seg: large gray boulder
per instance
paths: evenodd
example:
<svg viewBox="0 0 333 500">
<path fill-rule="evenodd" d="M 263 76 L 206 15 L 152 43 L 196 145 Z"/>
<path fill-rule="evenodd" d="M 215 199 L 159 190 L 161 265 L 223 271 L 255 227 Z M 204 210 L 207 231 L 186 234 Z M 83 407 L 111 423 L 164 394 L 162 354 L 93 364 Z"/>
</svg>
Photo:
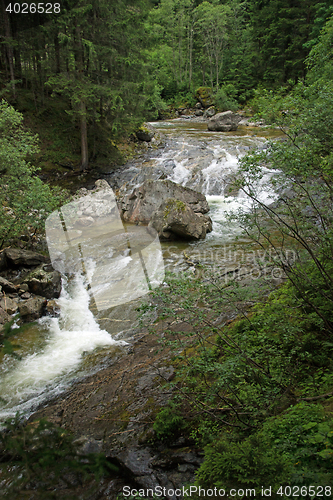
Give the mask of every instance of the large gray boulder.
<svg viewBox="0 0 333 500">
<path fill-rule="evenodd" d="M 193 212 L 205 214 L 210 210 L 206 199 L 204 195 L 188 188 L 181 186 L 167 179 L 163 180 L 153 180 L 149 179 L 143 183 L 140 187 L 135 188 L 132 193 L 126 195 L 121 199 L 119 203 L 123 219 L 126 222 L 148 224 L 154 212 L 159 209 L 162 203 L 168 199 L 172 198 L 181 201 L 191 208 Z"/>
<path fill-rule="evenodd" d="M 28 286 L 30 292 L 48 299 L 58 298 L 60 296 L 61 288 L 61 274 L 57 271 L 51 268 L 50 264 L 49 266 L 40 267 L 36 269 L 29 274 L 24 281 Z"/>
<path fill-rule="evenodd" d="M 160 205 L 159 209 L 154 212 L 148 227 L 156 230 L 161 240 L 172 240 L 177 239 L 198 240 L 206 238 L 206 233 L 212 231 L 212 223 L 209 217 L 201 213 L 195 213 L 192 208 L 180 200 L 174 199 L 168 199 Z"/>
<path fill-rule="evenodd" d="M 212 117 L 208 122 L 208 130 L 213 131 L 220 131 L 224 132 L 233 131 L 237 130 L 238 124 L 241 118 L 236 114 L 231 111 L 224 111 L 226 112 L 219 113 Z"/>
</svg>

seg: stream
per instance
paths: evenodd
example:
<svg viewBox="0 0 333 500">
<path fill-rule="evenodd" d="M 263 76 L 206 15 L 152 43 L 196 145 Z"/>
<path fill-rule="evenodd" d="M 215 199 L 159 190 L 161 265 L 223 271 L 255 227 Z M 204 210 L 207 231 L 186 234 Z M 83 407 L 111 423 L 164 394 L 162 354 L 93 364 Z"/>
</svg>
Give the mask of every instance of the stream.
<svg viewBox="0 0 333 500">
<path fill-rule="evenodd" d="M 100 310 L 94 306 L 84 275 L 78 271 L 69 279 L 63 276 L 63 288 L 59 299 L 60 313 L 58 317 L 43 317 L 36 323 L 29 326 L 11 339 L 17 347 L 18 358 L 6 354 L 0 361 L 0 421 L 19 413 L 29 416 L 42 404 L 62 393 L 77 381 L 96 372 L 109 364 L 138 331 L 137 308 L 142 298 Z M 189 267 L 184 256 L 184 249 L 187 256 L 215 269 L 232 265 L 244 258 L 244 240 L 238 227 L 227 222 L 226 213 L 249 204 L 249 200 L 241 193 L 229 191 L 232 180 L 237 171 L 239 159 L 253 148 L 264 148 L 267 140 L 278 136 L 279 132 L 241 125 L 236 132 L 223 133 L 207 131 L 207 124 L 199 121 L 177 119 L 151 124 L 167 137 L 166 147 L 153 153 L 149 159 L 136 159 L 107 179 L 121 187 L 126 182 L 128 190 L 141 184 L 145 178 L 156 178 L 160 173 L 175 182 L 201 192 L 206 195 L 210 208 L 209 214 L 213 221 L 213 230 L 204 240 L 197 242 L 174 242 L 161 244 L 165 269 L 180 273 Z M 129 261 L 126 247 L 119 249 L 117 263 L 126 268 Z M 273 197 L 263 186 L 261 198 L 267 202 Z M 95 262 L 92 258 L 91 265 L 93 270 Z M 99 248 L 94 255 L 98 259 Z M 115 264 L 111 258 L 110 266 Z"/>
</svg>

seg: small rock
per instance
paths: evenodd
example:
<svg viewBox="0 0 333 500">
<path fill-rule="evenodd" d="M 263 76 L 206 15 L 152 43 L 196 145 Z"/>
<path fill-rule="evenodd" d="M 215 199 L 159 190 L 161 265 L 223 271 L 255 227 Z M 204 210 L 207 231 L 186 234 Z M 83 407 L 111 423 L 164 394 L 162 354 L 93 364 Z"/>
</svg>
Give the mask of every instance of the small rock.
<svg viewBox="0 0 333 500">
<path fill-rule="evenodd" d="M 215 107 L 213 106 L 212 106 L 205 110 L 204 114 L 203 112 L 203 117 L 205 118 L 209 118 L 213 117 L 216 113 Z"/>
<path fill-rule="evenodd" d="M 30 298 L 31 298 L 31 294 L 28 292 L 24 292 L 23 294 L 22 292 L 21 298 L 25 300 L 26 300 Z"/>
<path fill-rule="evenodd" d="M 48 300 L 46 306 L 46 308 L 47 312 L 51 315 L 57 315 L 60 309 L 59 305 L 58 304 L 55 300 Z"/>
<path fill-rule="evenodd" d="M 9 321 L 10 321 L 10 317 L 8 313 L 0 307 L 0 325 L 3 325 Z"/>
<path fill-rule="evenodd" d="M 13 293 L 17 292 L 17 286 L 15 285 L 11 282 L 0 276 L 0 286 L 1 286 L 3 291 L 7 293 Z"/>
<path fill-rule="evenodd" d="M 24 283 L 20 284 L 20 293 L 22 290 L 22 293 L 27 292 L 28 292 L 29 288 L 28 284 L 27 283 Z"/>
</svg>

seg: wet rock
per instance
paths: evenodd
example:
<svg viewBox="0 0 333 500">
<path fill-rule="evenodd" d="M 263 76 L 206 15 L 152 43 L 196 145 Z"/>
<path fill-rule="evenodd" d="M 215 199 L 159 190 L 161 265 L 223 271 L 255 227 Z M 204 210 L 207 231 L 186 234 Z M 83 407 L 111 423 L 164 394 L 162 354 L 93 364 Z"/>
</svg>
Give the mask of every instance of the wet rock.
<svg viewBox="0 0 333 500">
<path fill-rule="evenodd" d="M 217 114 L 210 119 L 208 123 L 208 130 L 213 131 L 220 131 L 225 132 L 237 130 L 238 124 L 240 120 L 239 116 L 231 111 L 225 111 L 225 112 Z"/>
<path fill-rule="evenodd" d="M 21 316 L 25 321 L 32 321 L 41 317 L 43 312 L 44 304 L 45 306 L 46 300 L 42 297 L 35 297 L 27 300 L 19 304 L 18 308 Z"/>
<path fill-rule="evenodd" d="M 204 112 L 200 109 L 197 109 L 195 112 L 195 116 L 203 116 Z"/>
<path fill-rule="evenodd" d="M 8 248 L 5 250 L 7 262 L 10 266 L 19 267 L 17 266 L 30 267 L 37 266 L 48 261 L 48 258 L 43 255 L 36 252 L 30 251 L 14 248 Z"/>
<path fill-rule="evenodd" d="M 57 270 L 47 271 L 43 267 L 39 267 L 30 273 L 26 278 L 24 282 L 28 285 L 30 292 L 44 297 L 48 299 L 57 298 L 60 296 L 61 288 L 61 275 Z"/>
<path fill-rule="evenodd" d="M 203 119 L 204 117 L 205 119 L 213 117 L 216 113 L 215 107 L 213 106 L 210 107 L 204 111 L 203 115 Z"/>
<path fill-rule="evenodd" d="M 56 300 L 48 300 L 46 306 L 47 313 L 53 316 L 57 316 L 60 311 L 60 308 L 58 302 L 57 304 Z"/>
<path fill-rule="evenodd" d="M 151 141 L 155 134 L 155 130 L 154 129 L 150 124 L 146 123 L 144 123 L 136 132 L 136 136 L 140 141 L 149 142 Z"/>
<path fill-rule="evenodd" d="M 173 199 L 169 199 L 162 203 L 158 210 L 153 213 L 148 228 L 154 228 L 158 233 L 160 239 L 165 240 L 179 239 L 198 240 L 206 238 L 207 229 L 211 228 L 211 220 L 209 217 L 202 214 L 197 214 L 186 204 L 179 200 Z"/>
<path fill-rule="evenodd" d="M 18 305 L 17 301 L 8 297 L 5 297 L 1 299 L 0 304 L 0 308 L 10 315 L 15 314 L 18 309 Z"/>
<path fill-rule="evenodd" d="M 149 180 L 145 181 L 140 187 L 134 189 L 132 193 L 125 195 L 119 203 L 124 221 L 133 223 L 140 222 L 148 224 L 154 212 L 159 209 L 162 203 L 168 199 L 171 198 L 181 201 L 191 208 L 196 213 L 206 213 L 210 210 L 207 201 L 204 195 L 188 188 L 183 187 L 167 179 L 157 181 Z"/>
</svg>

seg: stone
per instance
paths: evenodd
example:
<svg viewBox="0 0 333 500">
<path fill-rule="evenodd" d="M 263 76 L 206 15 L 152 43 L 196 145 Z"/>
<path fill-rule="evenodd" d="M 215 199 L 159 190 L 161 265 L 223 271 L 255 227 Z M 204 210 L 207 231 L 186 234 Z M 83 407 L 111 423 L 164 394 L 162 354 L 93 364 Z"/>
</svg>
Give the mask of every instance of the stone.
<svg viewBox="0 0 333 500">
<path fill-rule="evenodd" d="M 4 310 L 0 307 L 0 325 L 4 325 L 6 323 L 11 319 L 9 314 Z M 1 327 L 0 330 L 1 332 Z"/>
<path fill-rule="evenodd" d="M 178 200 L 184 203 L 188 206 L 196 213 L 200 213 L 205 214 L 210 210 L 206 199 L 204 195 L 196 191 L 179 185 L 168 179 L 154 181 L 150 179 L 143 183 L 140 187 L 134 189 L 132 193 L 124 196 L 119 202 L 120 207 L 122 214 L 123 220 L 127 222 L 148 224 L 154 212 L 159 209 L 162 203 L 170 198 Z"/>
<path fill-rule="evenodd" d="M 7 265 L 6 259 L 6 255 L 5 250 L 4 250 L 0 252 L 0 271 L 2 271 L 6 269 Z"/>
<path fill-rule="evenodd" d="M 48 258 L 43 255 L 36 252 L 14 248 L 7 248 L 5 251 L 8 264 L 15 267 L 24 266 L 30 267 L 37 266 L 48 261 Z"/>
<path fill-rule="evenodd" d="M 19 288 L 11 282 L 4 278 L 0 276 L 0 285 L 5 293 L 13 293 L 17 292 L 17 288 Z"/>
<path fill-rule="evenodd" d="M 204 119 L 213 117 L 216 113 L 215 107 L 213 106 L 210 107 L 204 111 L 203 116 Z"/>
<path fill-rule="evenodd" d="M 0 308 L 2 309 L 10 315 L 15 314 L 18 308 L 18 304 L 16 300 L 14 300 L 8 297 L 3 297 L 0 302 Z"/>
<path fill-rule="evenodd" d="M 154 129 L 150 124 L 146 123 L 144 123 L 136 132 L 136 136 L 140 141 L 149 142 L 151 141 L 155 134 L 155 130 Z"/>
<path fill-rule="evenodd" d="M 29 287 L 27 283 L 23 283 L 21 284 L 20 285 L 20 293 L 22 290 L 22 293 L 27 292 L 29 291 Z"/>
<path fill-rule="evenodd" d="M 61 275 L 58 271 L 54 270 L 50 271 L 45 271 L 42 266 L 33 271 L 26 277 L 24 281 L 28 286 L 30 292 L 39 295 L 48 299 L 58 298 L 60 296 L 61 288 Z"/>
<path fill-rule="evenodd" d="M 93 217 L 89 216 L 85 217 L 83 217 L 79 218 L 75 223 L 75 227 L 76 226 L 86 227 L 91 225 L 95 222 L 94 221 Z"/>
<path fill-rule="evenodd" d="M 208 122 L 208 130 L 213 131 L 220 131 L 224 132 L 233 131 L 237 130 L 238 124 L 240 120 L 239 116 L 231 111 L 225 111 L 225 112 L 217 114 L 211 118 Z"/>
<path fill-rule="evenodd" d="M 47 313 L 53 316 L 58 314 L 60 311 L 60 307 L 56 300 L 50 299 L 52 300 L 48 300 L 46 306 Z"/>
<path fill-rule="evenodd" d="M 26 321 L 32 321 L 37 319 L 41 317 L 43 312 L 44 304 L 45 306 L 46 300 L 42 297 L 34 297 L 20 303 L 18 307 L 21 317 Z"/>
<path fill-rule="evenodd" d="M 197 110 L 201 110 L 202 106 L 200 102 L 197 102 L 195 106 L 195 107 Z"/>
<path fill-rule="evenodd" d="M 22 292 L 21 299 L 26 300 L 30 298 L 31 298 L 31 294 L 28 292 L 24 292 L 23 294 Z"/>
<path fill-rule="evenodd" d="M 197 109 L 195 112 L 195 116 L 201 116 L 205 113 L 200 109 Z"/>
<path fill-rule="evenodd" d="M 190 207 L 180 200 L 173 199 L 169 199 L 162 203 L 158 210 L 154 212 L 148 227 L 155 229 L 162 240 L 184 239 L 189 240 L 198 240 L 206 238 L 207 229 L 211 226 L 211 219 L 203 214 L 196 214 Z"/>
</svg>

